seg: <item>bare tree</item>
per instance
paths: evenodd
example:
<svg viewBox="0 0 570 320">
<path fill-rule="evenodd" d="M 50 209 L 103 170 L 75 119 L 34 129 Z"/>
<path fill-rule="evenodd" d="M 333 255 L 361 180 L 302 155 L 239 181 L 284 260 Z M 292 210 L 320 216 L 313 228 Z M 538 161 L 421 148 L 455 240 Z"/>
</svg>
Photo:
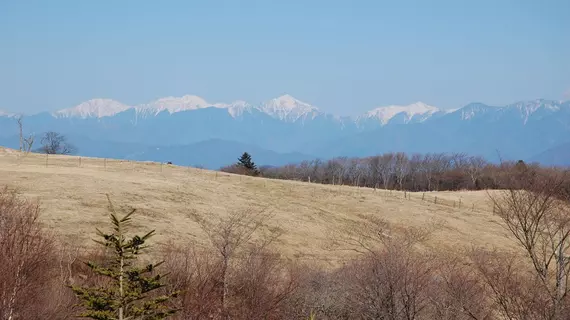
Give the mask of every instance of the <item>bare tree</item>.
<svg viewBox="0 0 570 320">
<path fill-rule="evenodd" d="M 24 137 L 23 130 L 23 120 L 22 116 L 21 116 L 17 118 L 17 120 L 19 128 L 19 151 L 22 152 L 28 153 L 30 152 L 32 148 L 34 143 L 35 137 L 33 134 L 30 134 L 28 138 Z"/>
<path fill-rule="evenodd" d="M 477 188 L 477 184 L 478 180 L 480 177 L 484 168 L 487 163 L 486 162 L 483 158 L 472 156 L 474 157 L 469 157 L 468 162 L 466 169 L 471 181 L 471 185 L 473 188 Z"/>
<path fill-rule="evenodd" d="M 211 222 L 211 219 L 206 219 L 195 212 L 190 213 L 192 218 L 199 224 L 201 228 L 207 235 L 213 248 L 219 256 L 221 260 L 220 273 L 221 292 L 219 297 L 222 310 L 222 316 L 225 320 L 230 318 L 229 303 L 228 293 L 229 294 L 231 264 L 233 263 L 234 259 L 245 246 L 253 243 L 254 235 L 257 231 L 261 232 L 261 226 L 272 216 L 263 210 L 259 211 L 250 209 L 235 211 L 225 218 L 221 218 L 216 222 Z M 280 230 L 275 229 L 271 229 L 269 234 L 262 237 L 257 244 L 260 248 L 264 248 L 276 239 L 280 234 Z"/>
<path fill-rule="evenodd" d="M 22 116 L 21 116 L 17 118 L 17 120 L 19 128 L 19 151 L 22 152 L 23 150 L 23 142 L 23 123 Z"/>
<path fill-rule="evenodd" d="M 545 174 L 536 172 L 525 167 L 519 167 L 517 172 L 510 172 L 510 189 L 489 195 L 497 213 L 510 233 L 525 252 L 539 281 L 538 283 L 548 295 L 549 315 L 548 319 L 565 319 L 564 311 L 567 307 L 570 288 L 570 261 L 568 257 L 570 249 L 570 207 L 563 188 L 566 178 L 566 173 Z"/>
<path fill-rule="evenodd" d="M 63 135 L 56 132 L 51 131 L 45 133 L 41 140 L 42 147 L 40 149 L 41 153 L 52 154 L 56 154 L 67 155 L 75 153 L 76 149 L 74 145 L 70 144 L 67 140 L 66 136 Z"/>
<path fill-rule="evenodd" d="M 347 292 L 343 296 L 344 303 L 351 312 L 350 318 L 359 319 L 421 319 L 428 312 L 426 308 L 429 304 L 429 293 L 433 280 L 434 256 L 428 253 L 419 253 L 416 246 L 426 241 L 434 229 L 430 228 L 407 228 L 398 232 L 393 232 L 392 226 L 384 220 L 371 215 L 366 217 L 366 223 L 355 223 L 331 233 L 332 245 L 331 249 L 350 250 L 362 254 L 340 271 L 343 286 L 342 291 Z"/>
<path fill-rule="evenodd" d="M 395 165 L 394 163 L 395 174 L 398 185 L 399 190 L 403 190 L 403 183 L 409 172 L 409 160 L 405 153 L 397 153 L 395 156 Z"/>
</svg>

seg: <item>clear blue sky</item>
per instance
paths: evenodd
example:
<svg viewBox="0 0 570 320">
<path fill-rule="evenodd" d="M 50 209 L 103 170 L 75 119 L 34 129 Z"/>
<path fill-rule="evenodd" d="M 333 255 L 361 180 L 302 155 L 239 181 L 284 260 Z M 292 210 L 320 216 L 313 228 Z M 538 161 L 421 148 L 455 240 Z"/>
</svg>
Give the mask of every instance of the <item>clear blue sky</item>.
<svg viewBox="0 0 570 320">
<path fill-rule="evenodd" d="M 200 1 L 86 0 L 52 1 L 0 0 L 0 109 L 24 112 L 33 112 L 71 107 L 85 100 L 100 97 L 115 99 L 127 104 L 143 103 L 163 96 L 198 95 L 211 102 L 227 102 L 240 99 L 255 103 L 286 93 L 313 104 L 325 111 L 343 114 L 356 114 L 380 105 L 403 104 L 419 101 L 446 108 L 459 107 L 473 101 L 497 105 L 533 98 L 570 99 L 570 0 L 391 1 L 373 0 L 316 0 Z"/>
</svg>

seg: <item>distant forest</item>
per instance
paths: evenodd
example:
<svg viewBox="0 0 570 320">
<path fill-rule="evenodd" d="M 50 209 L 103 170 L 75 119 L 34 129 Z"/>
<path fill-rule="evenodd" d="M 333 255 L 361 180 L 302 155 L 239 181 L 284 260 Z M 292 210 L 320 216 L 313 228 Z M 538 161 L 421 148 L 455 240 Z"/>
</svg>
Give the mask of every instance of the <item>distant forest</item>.
<svg viewBox="0 0 570 320">
<path fill-rule="evenodd" d="M 276 167 L 260 167 L 259 174 L 264 177 L 269 178 L 301 181 L 324 184 L 345 185 L 374 188 L 414 191 L 444 191 L 498 189 L 504 189 L 512 187 L 513 175 L 522 174 L 526 172 L 556 172 L 567 171 L 567 168 L 542 167 L 537 163 L 528 164 L 521 160 L 503 162 L 499 164 L 493 164 L 478 156 L 470 156 L 464 153 L 456 153 L 414 154 L 410 156 L 404 153 L 387 153 L 381 155 L 359 158 L 340 157 L 328 160 L 316 160 Z M 246 174 L 243 170 L 239 170 L 239 166 L 234 165 L 220 169 L 227 172 Z M 570 189 L 570 180 L 568 184 Z"/>
</svg>

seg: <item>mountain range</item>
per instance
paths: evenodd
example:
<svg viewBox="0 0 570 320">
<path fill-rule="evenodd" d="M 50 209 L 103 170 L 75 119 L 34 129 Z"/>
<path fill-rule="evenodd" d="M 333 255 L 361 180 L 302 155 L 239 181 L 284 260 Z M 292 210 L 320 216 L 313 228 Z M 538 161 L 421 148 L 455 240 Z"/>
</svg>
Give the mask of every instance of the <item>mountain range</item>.
<svg viewBox="0 0 570 320">
<path fill-rule="evenodd" d="M 250 152 L 258 164 L 277 165 L 316 158 L 330 158 L 340 156 L 365 156 L 388 152 L 463 152 L 484 157 L 491 161 L 520 159 L 554 165 L 570 165 L 566 146 L 570 144 L 570 101 L 557 101 L 541 99 L 519 102 L 503 106 L 491 106 L 480 103 L 472 103 L 457 109 L 442 109 L 419 102 L 403 106 L 385 106 L 376 108 L 356 117 L 341 117 L 321 111 L 315 106 L 286 95 L 257 104 L 240 101 L 229 103 L 211 103 L 197 96 L 188 95 L 181 97 L 167 97 L 136 106 L 130 106 L 111 99 L 93 99 L 70 108 L 24 116 L 24 128 L 26 134 L 56 131 L 66 135 L 77 147 L 81 155 L 140 160 L 169 161 L 184 165 L 200 165 L 212 169 L 233 162 L 243 150 Z M 14 113 L 0 111 L 0 145 L 15 147 L 18 143 L 18 129 Z"/>
</svg>

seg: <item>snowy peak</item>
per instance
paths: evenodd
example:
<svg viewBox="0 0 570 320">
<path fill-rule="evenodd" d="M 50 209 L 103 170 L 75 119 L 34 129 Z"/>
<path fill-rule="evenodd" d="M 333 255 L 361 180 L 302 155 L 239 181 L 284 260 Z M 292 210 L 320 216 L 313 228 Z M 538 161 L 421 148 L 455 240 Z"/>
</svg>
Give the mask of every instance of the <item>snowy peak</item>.
<svg viewBox="0 0 570 320">
<path fill-rule="evenodd" d="M 253 108 L 250 104 L 245 101 L 239 100 L 238 100 L 229 104 L 219 103 L 214 105 L 214 107 L 221 108 L 226 108 L 231 116 L 235 118 L 236 117 L 243 115 L 243 113 L 250 112 L 254 109 Z"/>
<path fill-rule="evenodd" d="M 282 120 L 296 121 L 301 118 L 305 118 L 308 116 L 314 117 L 319 114 L 319 109 L 305 102 L 296 99 L 290 95 L 286 94 L 277 98 L 272 99 L 262 104 L 258 109 L 263 112 L 275 118 Z"/>
<path fill-rule="evenodd" d="M 422 102 L 418 102 L 405 106 L 395 105 L 379 107 L 368 112 L 359 119 L 378 119 L 382 125 L 386 125 L 395 117 L 399 115 L 403 116 L 404 123 L 408 123 L 413 120 L 419 122 L 425 121 L 435 113 L 440 112 L 440 109 L 426 104 Z"/>
<path fill-rule="evenodd" d="M 484 115 L 500 109 L 500 107 L 494 107 L 490 106 L 480 103 L 470 103 L 464 107 L 459 110 L 460 112 L 460 119 L 463 120 L 470 120 L 476 118 L 476 117 Z"/>
<path fill-rule="evenodd" d="M 555 112 L 560 110 L 563 102 L 550 100 L 540 99 L 536 99 L 538 100 L 524 101 L 519 102 L 506 106 L 506 108 L 511 108 L 516 109 L 523 115 L 529 115 L 534 113 L 540 110 L 546 111 Z"/>
<path fill-rule="evenodd" d="M 523 101 L 504 106 L 491 106 L 480 103 L 472 103 L 460 109 L 460 116 L 461 120 L 471 120 L 476 118 L 485 117 L 497 120 L 505 118 L 514 120 L 514 117 L 518 118 L 525 124 L 532 119 L 537 119 L 560 111 L 566 108 L 566 103 L 559 101 L 540 99 Z"/>
<path fill-rule="evenodd" d="M 178 112 L 190 110 L 194 110 L 209 107 L 215 105 L 207 103 L 203 98 L 193 95 L 186 95 L 181 97 L 167 97 L 156 100 L 149 103 L 137 106 L 137 110 L 140 112 L 155 115 L 163 111 L 167 111 L 171 114 Z"/>
<path fill-rule="evenodd" d="M 15 115 L 11 113 L 1 110 L 0 111 L 0 117 L 14 117 Z"/>
<path fill-rule="evenodd" d="M 74 107 L 57 111 L 53 115 L 59 118 L 69 118 L 73 117 L 85 119 L 88 118 L 98 118 L 109 117 L 125 111 L 131 108 L 131 107 L 114 100 L 108 99 L 93 99 L 82 103 Z"/>
<path fill-rule="evenodd" d="M 523 101 L 512 104 L 505 107 L 506 111 L 513 110 L 518 113 L 524 124 L 525 124 L 532 118 L 540 118 L 557 112 L 564 108 L 565 104 L 561 101 L 548 100 L 542 99 L 536 99 L 538 100 Z"/>
</svg>

